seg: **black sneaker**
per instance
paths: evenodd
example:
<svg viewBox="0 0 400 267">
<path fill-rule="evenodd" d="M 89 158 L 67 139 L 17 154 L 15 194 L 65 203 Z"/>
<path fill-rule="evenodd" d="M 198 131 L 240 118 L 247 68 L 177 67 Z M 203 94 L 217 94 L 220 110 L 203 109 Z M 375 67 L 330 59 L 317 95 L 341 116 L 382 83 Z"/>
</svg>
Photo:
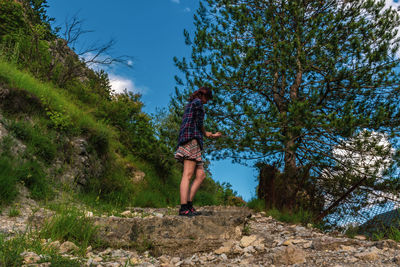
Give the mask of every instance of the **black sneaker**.
<svg viewBox="0 0 400 267">
<path fill-rule="evenodd" d="M 193 206 L 188 208 L 190 209 L 190 212 L 194 215 L 192 216 L 196 216 L 201 215 L 201 212 L 197 211 L 196 210 Z"/>
<path fill-rule="evenodd" d="M 180 209 L 179 212 L 179 216 L 183 216 L 190 217 L 194 216 L 194 215 L 191 211 L 187 209 L 183 210 Z"/>
</svg>

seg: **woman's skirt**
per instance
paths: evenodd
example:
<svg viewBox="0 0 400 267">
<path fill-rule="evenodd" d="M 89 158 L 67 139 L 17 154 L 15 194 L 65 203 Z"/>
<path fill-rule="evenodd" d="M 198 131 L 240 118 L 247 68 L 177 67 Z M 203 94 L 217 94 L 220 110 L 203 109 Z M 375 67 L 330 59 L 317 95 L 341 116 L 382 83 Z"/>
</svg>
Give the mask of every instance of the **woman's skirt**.
<svg viewBox="0 0 400 267">
<path fill-rule="evenodd" d="M 197 140 L 196 139 L 192 139 L 192 140 L 178 147 L 174 155 L 174 158 L 180 162 L 183 163 L 184 160 L 189 160 L 196 161 L 196 165 L 198 166 L 203 165 L 203 162 L 201 157 L 202 153 L 200 152 L 202 152 Z"/>
</svg>

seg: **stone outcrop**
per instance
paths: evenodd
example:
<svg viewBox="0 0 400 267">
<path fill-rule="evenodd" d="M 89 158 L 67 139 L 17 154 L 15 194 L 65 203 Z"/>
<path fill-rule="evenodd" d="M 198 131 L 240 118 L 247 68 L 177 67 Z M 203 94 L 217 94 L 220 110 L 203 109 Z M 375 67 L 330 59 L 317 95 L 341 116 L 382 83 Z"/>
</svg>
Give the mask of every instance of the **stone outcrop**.
<svg viewBox="0 0 400 267">
<path fill-rule="evenodd" d="M 98 238 L 104 243 L 111 247 L 133 247 L 139 249 L 149 249 L 153 255 L 173 254 L 181 257 L 185 257 L 196 253 L 211 252 L 218 248 L 225 242 L 229 240 L 240 240 L 242 237 L 242 231 L 248 218 L 251 216 L 250 210 L 243 208 L 227 207 L 222 209 L 215 207 L 206 207 L 201 209 L 204 215 L 189 218 L 173 215 L 168 215 L 168 209 L 160 209 L 149 212 L 147 211 L 144 217 L 125 218 L 112 216 L 110 217 L 90 217 L 98 228 Z M 47 218 L 41 214 L 33 216 L 32 220 L 37 226 Z"/>
<path fill-rule="evenodd" d="M 99 235 L 108 247 L 93 248 L 88 247 L 84 256 L 77 257 L 76 248 L 71 242 L 58 242 L 54 240 L 43 240 L 50 247 L 54 247 L 59 249 L 61 256 L 80 260 L 82 266 L 185 266 L 301 266 L 305 267 L 314 266 L 399 266 L 400 262 L 399 254 L 400 250 L 399 244 L 392 240 L 371 241 L 362 236 L 355 238 L 350 238 L 337 233 L 328 234 L 312 228 L 280 222 L 262 213 L 251 213 L 247 208 L 213 207 L 204 207 L 199 209 L 204 215 L 189 218 L 176 216 L 177 209 L 151 209 L 131 208 L 124 212 L 124 217 L 106 216 L 89 216 L 99 228 Z M 24 260 L 24 266 L 33 266 L 30 264 L 40 264 L 34 266 L 50 266 L 44 261 L 49 257 L 45 255 L 37 255 L 31 251 L 26 251 L 21 254 Z M 40 211 L 35 213 L 36 219 L 32 220 L 38 222 L 48 217 L 48 213 Z M 61 247 L 70 247 L 61 251 Z"/>
</svg>

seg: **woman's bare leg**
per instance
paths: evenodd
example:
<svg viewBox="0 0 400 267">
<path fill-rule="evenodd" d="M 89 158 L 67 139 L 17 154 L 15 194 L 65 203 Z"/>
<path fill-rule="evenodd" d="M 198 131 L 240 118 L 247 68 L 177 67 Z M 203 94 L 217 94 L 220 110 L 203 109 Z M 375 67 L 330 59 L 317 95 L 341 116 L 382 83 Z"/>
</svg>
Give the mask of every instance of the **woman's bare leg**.
<svg viewBox="0 0 400 267">
<path fill-rule="evenodd" d="M 194 161 L 188 160 L 184 160 L 184 164 L 182 177 L 180 185 L 180 196 L 181 204 L 187 204 L 189 191 L 189 187 L 190 181 L 195 171 L 196 167 L 196 162 Z"/>
<path fill-rule="evenodd" d="M 192 184 L 189 197 L 189 201 L 193 201 L 193 199 L 202 182 L 203 182 L 206 176 L 204 169 L 205 168 L 201 165 L 196 167 L 196 177 Z"/>
</svg>

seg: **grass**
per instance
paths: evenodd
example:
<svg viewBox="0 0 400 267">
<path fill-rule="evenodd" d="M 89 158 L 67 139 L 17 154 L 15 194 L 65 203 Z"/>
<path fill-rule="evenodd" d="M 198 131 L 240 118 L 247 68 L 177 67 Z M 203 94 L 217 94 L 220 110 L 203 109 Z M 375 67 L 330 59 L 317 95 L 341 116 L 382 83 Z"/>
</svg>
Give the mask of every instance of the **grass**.
<svg viewBox="0 0 400 267">
<path fill-rule="evenodd" d="M 20 215 L 21 214 L 20 209 L 16 206 L 14 205 L 10 207 L 8 214 L 9 217 L 16 217 Z"/>
<path fill-rule="evenodd" d="M 67 92 L 61 89 L 54 88 L 54 85 L 48 83 L 44 83 L 39 81 L 27 73 L 19 70 L 12 64 L 0 60 L 0 80 L 4 80 L 11 87 L 25 90 L 33 94 L 44 102 L 50 112 L 50 117 L 54 114 L 59 114 L 56 117 L 59 123 L 59 116 L 68 116 L 70 120 L 69 130 L 76 134 L 84 133 L 89 135 L 97 145 L 101 146 L 105 145 L 108 146 L 117 147 L 117 142 L 112 140 L 117 140 L 115 131 L 109 128 L 106 124 L 96 121 L 94 117 L 90 115 L 88 111 L 86 111 L 74 104 Z M 110 141 L 104 145 L 104 140 Z M 107 149 L 104 147 L 100 147 L 100 149 Z"/>
<path fill-rule="evenodd" d="M 8 127 L 11 131 L 18 139 L 22 140 L 27 147 L 27 152 L 38 157 L 48 164 L 49 164 L 55 159 L 58 147 L 55 143 L 56 140 L 54 132 L 50 133 L 41 127 L 38 126 L 38 124 L 34 125 L 28 122 L 24 121 L 13 120 Z"/>
<path fill-rule="evenodd" d="M 27 232 L 11 239 L 7 239 L 4 235 L 0 234 L 0 266 L 7 266 L 13 267 L 22 266 L 23 262 L 23 258 L 20 254 L 25 251 L 30 251 L 35 253 L 38 255 L 48 255 L 47 259 L 41 259 L 38 263 L 45 262 L 50 262 L 51 266 L 65 266 L 78 267 L 83 265 L 77 260 L 72 260 L 63 257 L 57 254 L 57 252 L 42 245 L 39 238 L 33 233 Z"/>
<path fill-rule="evenodd" d="M 78 210 L 77 208 L 60 205 L 57 213 L 49 220 L 45 222 L 41 231 L 40 232 L 40 238 L 49 238 L 52 240 L 58 240 L 61 242 L 66 241 L 70 241 L 77 245 L 80 248 L 78 253 L 81 255 L 84 255 L 88 246 L 92 246 L 94 248 L 98 247 L 100 244 L 96 236 L 97 234 L 97 227 L 93 225 L 90 219 L 85 217 L 84 213 Z"/>
<path fill-rule="evenodd" d="M 0 204 L 2 205 L 6 204 L 10 204 L 16 197 L 18 193 L 17 187 L 18 177 L 15 171 L 14 166 L 12 159 L 6 156 L 0 156 Z"/>
<path fill-rule="evenodd" d="M 297 211 L 279 211 L 278 209 L 274 208 L 272 209 L 266 210 L 266 215 L 274 218 L 280 221 L 288 223 L 301 224 L 306 224 L 311 222 L 313 217 L 312 213 L 309 212 L 305 210 L 301 209 Z"/>
</svg>

